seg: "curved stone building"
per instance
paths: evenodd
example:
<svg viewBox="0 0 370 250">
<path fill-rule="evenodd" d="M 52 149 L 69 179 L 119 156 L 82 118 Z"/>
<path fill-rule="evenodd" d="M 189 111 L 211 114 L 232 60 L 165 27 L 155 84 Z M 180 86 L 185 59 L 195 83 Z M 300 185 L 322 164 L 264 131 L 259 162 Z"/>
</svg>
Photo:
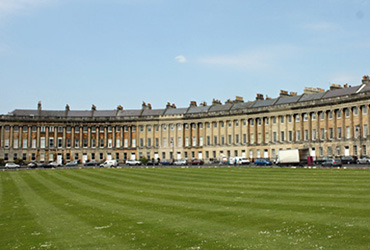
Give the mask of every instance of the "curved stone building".
<svg viewBox="0 0 370 250">
<path fill-rule="evenodd" d="M 120 163 L 129 158 L 191 159 L 196 158 L 207 161 L 221 157 L 243 156 L 249 158 L 267 158 L 274 159 L 280 149 L 309 148 L 313 157 L 356 155 L 361 156 L 369 154 L 369 137 L 368 133 L 370 121 L 369 109 L 370 101 L 370 78 L 364 75 L 361 85 L 351 87 L 347 85 L 331 85 L 328 91 L 315 88 L 306 88 L 303 94 L 299 95 L 282 90 L 278 98 L 265 98 L 258 93 L 255 101 L 244 102 L 240 96 L 223 104 L 219 101 L 213 100 L 212 105 L 191 103 L 189 107 L 181 108 L 169 104 L 163 109 L 152 109 L 150 104 L 143 103 L 142 108 L 137 110 L 126 110 L 119 106 L 114 110 L 99 110 L 94 106 L 89 110 L 70 110 L 68 104 L 63 111 L 42 110 L 41 102 L 35 110 L 23 110 L 17 109 L 5 115 L 0 115 L 0 158 L 9 161 L 19 159 L 44 162 L 57 161 L 68 162 L 74 160 L 88 161 L 93 160 L 117 159 Z"/>
</svg>

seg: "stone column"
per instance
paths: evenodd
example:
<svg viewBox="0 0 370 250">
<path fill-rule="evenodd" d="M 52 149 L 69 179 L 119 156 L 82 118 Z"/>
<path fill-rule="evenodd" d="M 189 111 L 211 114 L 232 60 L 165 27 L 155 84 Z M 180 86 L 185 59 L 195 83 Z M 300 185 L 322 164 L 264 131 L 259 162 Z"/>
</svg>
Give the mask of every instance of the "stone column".
<svg viewBox="0 0 370 250">
<path fill-rule="evenodd" d="M 358 106 L 360 107 L 357 107 L 359 114 L 359 124 L 360 128 L 359 133 L 359 138 L 363 138 L 363 119 L 362 106 Z M 362 147 L 362 145 L 359 146 Z M 362 148 L 361 149 L 362 151 Z"/>
<path fill-rule="evenodd" d="M 353 107 L 351 107 L 349 108 L 350 116 L 350 139 L 353 139 L 354 137 L 354 123 L 353 118 L 354 120 L 353 111 Z"/>
<path fill-rule="evenodd" d="M 218 124 L 218 137 L 217 135 L 218 141 L 218 145 L 221 145 L 221 121 L 219 121 Z"/>
<path fill-rule="evenodd" d="M 272 117 L 270 117 L 272 116 L 268 117 L 269 121 L 269 143 L 273 142 L 273 138 L 272 127 L 273 123 L 272 121 Z"/>
<path fill-rule="evenodd" d="M 259 144 L 258 137 L 258 120 L 257 118 L 253 118 L 254 120 L 254 144 L 257 145 Z"/>
<path fill-rule="evenodd" d="M 106 126 L 104 126 L 104 148 L 108 148 L 108 127 Z"/>
<path fill-rule="evenodd" d="M 342 126 L 342 135 L 341 139 L 344 140 L 345 140 L 346 136 L 346 132 L 345 119 L 346 119 L 345 114 L 345 109 L 343 108 L 339 111 L 341 112 Z"/>
<path fill-rule="evenodd" d="M 277 116 L 277 141 L 280 142 L 281 142 L 281 120 L 280 116 Z"/>
<path fill-rule="evenodd" d="M 131 148 L 132 142 L 132 125 L 129 125 L 128 128 L 128 136 L 129 134 L 128 143 L 128 148 Z M 129 155 L 128 157 L 130 157 Z"/>
<path fill-rule="evenodd" d="M 4 130 L 2 125 L 1 127 L 0 125 L 0 148 L 3 148 L 3 142 L 4 138 L 3 131 Z"/>
<path fill-rule="evenodd" d="M 62 146 L 65 150 L 66 147 L 66 128 L 67 127 L 63 126 L 63 133 Z"/>
<path fill-rule="evenodd" d="M 337 129 L 338 131 L 337 126 L 338 128 L 337 123 L 337 115 L 338 111 L 339 110 L 335 109 L 333 111 L 332 109 L 333 117 L 334 128 L 333 138 L 336 142 L 337 140 Z"/>
<path fill-rule="evenodd" d="M 36 148 L 40 148 L 40 126 L 37 125 L 36 130 Z"/>
<path fill-rule="evenodd" d="M 116 148 L 116 126 L 115 125 L 113 126 L 112 124 L 112 148 Z"/>
<path fill-rule="evenodd" d="M 121 126 L 120 124 L 120 129 L 121 133 L 120 131 L 120 137 L 121 141 L 120 148 L 123 148 L 124 146 L 124 126 Z"/>
<path fill-rule="evenodd" d="M 88 130 L 88 148 L 91 148 L 91 128 L 89 125 Z"/>
<path fill-rule="evenodd" d="M 23 126 L 19 126 L 19 132 L 18 141 L 19 141 L 18 145 L 20 149 L 23 148 L 23 139 L 22 141 L 23 135 L 22 137 L 23 130 Z"/>
<path fill-rule="evenodd" d="M 329 121 L 328 116 L 328 112 L 326 109 L 324 112 L 324 118 L 325 128 L 324 132 L 325 136 L 324 140 L 327 141 L 328 141 L 329 136 L 328 135 L 328 119 Z"/>
<path fill-rule="evenodd" d="M 28 133 L 28 137 L 27 148 L 31 148 L 32 146 L 32 137 L 31 136 L 32 126 L 28 126 L 27 129 Z"/>
<path fill-rule="evenodd" d="M 312 142 L 312 113 L 310 112 L 307 113 L 308 117 L 308 141 L 311 142 Z"/>
<path fill-rule="evenodd" d="M 49 126 L 45 126 L 45 148 L 50 148 L 49 137 Z"/>
<path fill-rule="evenodd" d="M 320 141 L 321 140 L 320 127 L 320 120 L 319 113 L 318 111 L 314 113 L 316 113 L 316 141 Z"/>
<path fill-rule="evenodd" d="M 14 131 L 14 127 L 12 124 L 10 127 L 10 135 L 9 144 L 9 148 L 13 148 L 13 142 L 14 134 L 13 136 Z"/>
<path fill-rule="evenodd" d="M 247 133 L 246 131 L 247 137 L 247 139 L 246 144 L 249 145 L 250 145 L 250 119 L 246 119 Z"/>
</svg>

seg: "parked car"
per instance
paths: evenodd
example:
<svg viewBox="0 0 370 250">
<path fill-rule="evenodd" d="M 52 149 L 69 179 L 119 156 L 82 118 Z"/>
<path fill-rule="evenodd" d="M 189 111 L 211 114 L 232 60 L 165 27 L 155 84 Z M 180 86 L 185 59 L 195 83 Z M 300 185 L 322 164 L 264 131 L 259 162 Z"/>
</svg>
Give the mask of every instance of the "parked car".
<svg viewBox="0 0 370 250">
<path fill-rule="evenodd" d="M 53 168 L 54 166 L 49 163 L 43 163 L 39 166 L 42 168 Z"/>
<path fill-rule="evenodd" d="M 138 166 L 136 165 L 141 165 L 141 161 L 134 160 L 130 159 L 128 159 L 127 161 L 126 159 L 126 164 L 132 166 L 136 166 L 134 165 Z"/>
<path fill-rule="evenodd" d="M 5 166 L 6 169 L 13 169 L 20 168 L 20 165 L 15 163 L 6 163 Z"/>
<path fill-rule="evenodd" d="M 100 164 L 100 167 L 108 168 L 117 167 L 118 165 L 117 160 L 106 160 L 104 163 Z"/>
<path fill-rule="evenodd" d="M 260 166 L 268 166 L 272 165 L 272 162 L 269 160 L 261 158 L 258 158 L 254 161 L 255 165 Z"/>
<path fill-rule="evenodd" d="M 325 161 L 321 164 L 321 165 L 325 167 L 342 167 L 342 161 L 339 159 L 329 159 Z"/>
<path fill-rule="evenodd" d="M 168 160 L 162 160 L 160 164 L 163 165 L 173 165 L 173 162 Z"/>
<path fill-rule="evenodd" d="M 364 156 L 362 157 L 357 159 L 357 163 L 360 164 L 369 164 L 370 162 L 370 158 L 366 156 Z"/>
<path fill-rule="evenodd" d="M 69 162 L 65 165 L 69 167 L 74 166 L 78 166 L 79 162 L 77 161 L 73 161 Z"/>
<path fill-rule="evenodd" d="M 148 161 L 147 161 L 146 165 L 149 166 L 159 165 L 158 161 L 157 161 L 153 159 Z"/>
<path fill-rule="evenodd" d="M 187 165 L 187 161 L 185 160 L 176 160 L 174 163 L 174 165 Z"/>
<path fill-rule="evenodd" d="M 237 165 L 245 165 L 250 164 L 250 163 L 249 159 L 242 157 L 230 157 L 229 164 L 232 165 L 236 164 Z"/>
<path fill-rule="evenodd" d="M 92 160 L 90 161 L 85 163 L 84 166 L 100 166 L 100 163 L 98 161 Z"/>
<path fill-rule="evenodd" d="M 341 157 L 342 164 L 356 164 L 357 162 L 358 157 L 356 156 L 343 156 L 345 157 Z"/>
<path fill-rule="evenodd" d="M 31 163 L 27 164 L 27 167 L 32 168 L 36 168 L 41 166 L 43 164 L 36 162 L 29 162 Z"/>
<path fill-rule="evenodd" d="M 315 164 L 320 165 L 324 162 L 331 159 L 332 158 L 326 157 L 320 157 L 322 158 L 318 158 L 315 160 Z"/>
<path fill-rule="evenodd" d="M 192 165 L 203 165 L 204 163 L 202 160 L 198 159 L 194 159 L 189 163 Z"/>
<path fill-rule="evenodd" d="M 53 166 L 51 167 L 60 167 L 63 165 L 61 163 L 53 162 L 48 163 Z"/>
</svg>

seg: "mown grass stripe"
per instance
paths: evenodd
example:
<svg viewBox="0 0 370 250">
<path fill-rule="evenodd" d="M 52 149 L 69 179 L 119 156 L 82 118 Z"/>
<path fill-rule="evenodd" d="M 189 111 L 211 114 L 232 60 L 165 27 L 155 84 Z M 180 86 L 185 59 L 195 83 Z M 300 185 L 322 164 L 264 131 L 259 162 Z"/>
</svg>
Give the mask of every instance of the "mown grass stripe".
<svg viewBox="0 0 370 250">
<path fill-rule="evenodd" d="M 321 182 L 319 183 L 311 183 L 310 187 L 312 191 L 318 190 L 322 191 L 324 189 L 330 191 L 334 189 L 346 192 L 348 188 L 348 184 L 344 184 L 342 180 L 338 181 L 330 181 L 326 178 L 320 178 Z M 131 175 L 140 176 L 140 178 L 147 178 L 151 180 L 155 177 L 157 177 L 159 181 L 171 181 L 176 174 L 171 170 L 171 180 L 166 173 L 169 173 L 170 171 L 165 172 L 163 171 L 157 171 L 150 169 L 144 173 L 136 174 L 132 171 L 125 171 L 125 175 Z M 252 184 L 259 183 L 264 184 L 259 180 L 254 177 L 247 177 L 248 172 L 243 174 L 246 175 L 241 178 L 235 177 L 230 178 L 230 181 L 227 180 L 230 173 L 223 173 L 223 176 L 216 179 L 222 181 L 227 184 L 226 188 L 232 188 L 233 186 L 237 186 L 242 182 L 247 182 Z M 270 185 L 274 184 L 278 185 L 282 188 L 284 188 L 284 184 L 288 182 L 290 184 L 289 188 L 292 189 L 294 188 L 298 190 L 300 189 L 305 190 L 307 189 L 306 186 L 300 187 L 294 187 L 294 184 L 301 186 L 309 176 L 305 175 L 300 175 L 300 181 L 291 181 L 284 179 L 279 180 L 273 179 L 274 181 L 268 178 L 263 178 L 264 182 L 268 181 Z M 189 173 L 184 173 L 180 180 L 188 180 L 193 181 L 194 179 L 189 176 Z M 209 185 L 209 181 L 212 180 L 212 173 L 202 173 L 207 176 L 207 185 Z M 368 182 L 363 182 L 363 191 L 367 191 L 369 189 L 370 185 Z M 362 187 L 357 183 L 356 185 L 357 189 Z M 188 183 L 186 181 L 182 183 L 185 185 Z M 354 180 L 345 180 L 349 182 Z M 218 182 L 217 185 L 223 184 Z M 212 171 L 217 173 L 217 170 Z M 197 184 L 202 186 L 202 183 Z M 179 179 L 173 179 L 178 181 Z M 225 179 L 220 179 L 223 177 Z M 270 171 L 274 171 L 273 169 Z M 165 175 L 162 174 L 165 173 Z"/>
<path fill-rule="evenodd" d="M 162 172 L 172 171 L 173 177 L 177 174 L 183 175 L 184 172 L 190 178 L 194 177 L 209 178 L 215 178 L 220 177 L 220 179 L 225 180 L 230 179 L 231 181 L 240 177 L 258 179 L 263 178 L 269 181 L 280 179 L 283 180 L 296 180 L 303 175 L 305 178 L 299 181 L 310 182 L 318 177 L 322 179 L 323 175 L 332 182 L 342 183 L 342 180 L 355 181 L 362 181 L 366 184 L 370 175 L 367 170 L 355 169 L 351 170 L 351 169 L 344 170 L 344 169 L 327 170 L 319 169 L 279 169 L 275 168 L 271 169 L 247 168 L 199 168 L 201 169 L 193 168 L 176 169 L 166 168 L 151 168 L 148 170 L 157 170 L 155 171 L 146 171 L 143 175 L 154 173 L 159 174 Z M 129 169 L 131 172 L 140 171 L 140 169 Z M 351 174 L 355 174 L 355 178 L 350 178 Z M 230 178 L 224 175 L 225 171 Z M 363 175 L 358 175 L 359 170 Z M 204 174 L 208 172 L 208 176 Z M 240 174 L 244 174 L 241 177 Z M 284 179 L 281 179 L 282 175 Z"/>
<path fill-rule="evenodd" d="M 269 186 L 267 190 L 260 189 L 262 185 L 285 181 L 284 186 L 294 185 L 306 192 L 310 188 L 296 182 L 298 179 L 307 180 L 312 176 L 305 177 L 304 171 L 281 171 L 273 172 L 274 177 L 266 179 L 259 168 L 254 175 L 253 169 L 208 169 L 212 171 L 194 168 L 189 171 L 197 175 L 194 179 L 188 172 L 180 169 L 113 169 L 65 170 L 30 172 L 24 180 L 45 200 L 66 213 L 76 216 L 85 224 L 94 225 L 98 222 L 116 221 L 115 227 L 106 228 L 106 234 L 127 237 L 127 233 L 135 232 L 137 237 L 131 249 L 173 249 L 177 248 L 186 249 L 230 249 L 234 248 L 243 249 L 271 248 L 284 249 L 290 248 L 317 249 L 321 247 L 338 249 L 343 247 L 355 249 L 367 249 L 369 245 L 369 221 L 367 216 L 354 217 L 350 215 L 370 202 L 365 195 L 363 204 L 357 203 L 352 204 L 355 209 L 348 207 L 338 211 L 327 206 L 331 211 L 321 211 L 318 215 L 315 207 L 324 197 L 316 198 L 318 193 L 311 194 L 310 200 L 299 195 L 303 192 L 296 190 L 287 195 L 289 201 L 280 198 L 286 192 L 275 184 Z M 331 176 L 331 170 L 311 179 L 311 183 L 324 180 L 336 182 L 335 177 Z M 360 177 L 360 181 L 344 181 L 353 193 L 358 188 L 362 190 L 364 183 Z M 256 176 L 256 184 L 244 184 L 243 171 L 248 172 L 249 176 Z M 334 206 L 344 205 L 346 199 L 342 197 L 339 203 L 333 198 L 339 193 L 331 189 L 333 201 L 326 204 Z M 239 190 L 247 191 L 247 187 L 258 189 L 247 192 L 242 196 Z M 357 180 L 356 175 L 352 172 L 348 175 L 350 180 Z M 314 207 L 302 206 L 303 202 L 313 203 Z M 184 181 L 193 183 L 184 188 Z M 73 206 L 64 206 L 65 199 Z M 120 242 L 131 239 L 118 237 Z M 298 206 L 293 202 L 292 198 L 296 199 Z M 289 175 L 294 172 L 295 177 Z M 342 171 L 342 176 L 347 173 Z"/>
<path fill-rule="evenodd" d="M 340 237 L 345 238 L 351 242 L 354 238 L 353 236 L 357 236 L 355 235 L 351 235 L 351 232 L 353 228 L 346 228 L 345 221 L 346 220 L 338 220 L 338 217 L 335 221 L 331 217 L 325 219 L 325 218 L 326 217 L 318 219 L 317 217 L 315 221 L 315 215 L 311 215 L 314 217 L 313 220 L 314 222 L 318 220 L 322 223 L 321 225 L 316 223 L 321 228 L 325 228 L 325 232 L 330 234 L 333 230 L 339 232 L 339 231 L 346 234 Z M 299 215 L 301 216 L 294 216 L 287 214 L 285 216 L 275 211 L 277 213 L 269 213 L 269 211 L 257 211 L 257 216 L 261 214 L 261 212 L 265 212 L 270 215 L 272 215 L 273 216 L 269 218 L 267 223 L 261 217 L 257 217 L 259 222 L 261 222 L 264 227 L 268 226 L 275 216 L 285 221 L 281 221 L 283 222 L 290 221 L 290 223 L 288 224 L 297 223 L 293 221 L 295 220 L 302 220 L 302 223 L 305 222 L 304 225 L 308 225 L 307 221 L 312 225 L 310 222 L 310 217 L 306 222 L 304 216 L 307 216 L 304 214 Z M 361 229 L 365 235 L 368 228 L 368 225 L 369 224 L 365 223 L 366 230 Z M 229 216 L 229 210 L 225 210 L 222 214 L 228 214 Z M 248 214 L 244 219 L 249 219 L 251 218 L 247 218 L 252 214 Z M 79 185 L 80 181 L 76 180 L 76 185 Z M 319 235 L 315 236 L 319 239 L 322 239 Z M 80 186 L 80 188 L 84 188 L 84 185 Z M 185 212 L 186 216 L 191 216 Z M 83 174 L 83 172 L 79 172 L 78 174 Z M 180 208 L 176 208 L 181 211 L 181 206 Z M 353 223 L 353 220 L 348 222 Z M 211 216 L 215 215 L 216 214 L 211 214 Z M 300 230 L 299 228 L 296 230 Z M 286 242 L 290 242 L 289 240 Z M 224 218 L 221 219 L 225 219 L 225 216 Z M 130 203 L 132 203 L 131 200 Z M 197 213 L 196 216 L 198 216 Z"/>
<path fill-rule="evenodd" d="M 112 235 L 107 234 L 102 230 L 97 230 L 92 226 L 85 223 L 76 214 L 68 212 L 55 204 L 55 197 L 46 195 L 47 186 L 41 185 L 31 177 L 30 173 L 25 173 L 21 175 L 14 175 L 12 176 L 15 183 L 19 190 L 22 190 L 22 197 L 29 206 L 29 208 L 37 219 L 38 223 L 43 225 L 49 240 L 45 245 L 48 247 L 54 247 L 57 249 L 78 249 L 82 248 L 93 249 L 132 249 L 132 247 L 129 243 L 123 244 L 112 237 Z M 66 200 L 57 200 L 58 204 L 67 207 L 69 206 L 67 198 Z M 106 226 L 104 224 L 97 226 Z"/>
<path fill-rule="evenodd" d="M 368 219 L 369 207 L 363 206 L 351 210 L 356 214 L 355 216 L 346 214 L 346 209 L 348 209 L 348 203 L 342 205 L 347 205 L 343 207 L 337 203 L 323 205 L 324 202 L 313 204 L 309 202 L 306 204 L 296 204 L 290 203 L 290 204 L 279 198 L 278 200 L 274 199 L 266 200 L 246 197 L 243 199 L 238 199 L 239 197 L 231 197 L 225 196 L 227 193 L 223 195 L 214 195 L 211 189 L 207 194 L 198 194 L 203 196 L 199 197 L 193 192 L 184 194 L 173 189 L 165 189 L 158 193 L 154 187 L 150 189 L 140 189 L 140 195 L 146 195 L 148 201 L 154 197 L 157 197 L 164 200 L 161 202 L 184 200 L 194 202 L 198 204 L 207 204 L 212 200 L 212 205 L 223 206 L 231 206 L 235 208 L 248 206 L 249 208 L 260 209 L 264 209 L 268 210 L 273 206 L 275 210 L 288 211 L 290 214 L 294 212 L 300 214 L 305 210 L 309 209 L 311 213 L 320 214 L 327 216 L 328 211 L 336 216 L 351 217 L 360 217 L 356 220 Z M 114 193 L 125 192 L 133 196 L 137 195 L 135 189 L 128 190 L 126 187 L 124 188 L 109 181 L 105 181 L 101 176 L 95 176 L 95 179 L 85 177 L 94 173 L 90 172 L 89 174 L 85 173 L 82 177 L 78 172 L 73 173 L 79 176 L 77 180 L 92 186 L 99 185 L 103 188 L 105 186 L 111 193 L 116 192 Z M 177 193 L 170 195 L 172 191 Z M 72 171 L 67 174 L 73 174 Z M 89 181 L 93 181 L 90 185 Z M 351 204 L 352 208 L 355 204 Z M 206 198 L 202 197 L 206 195 Z M 184 204 L 185 207 L 188 204 Z M 104 186 L 101 184 L 105 183 Z"/>
<path fill-rule="evenodd" d="M 29 209 L 30 204 L 26 202 L 22 199 L 23 191 L 18 189 L 13 179 L 13 176 L 19 176 L 18 172 L 14 173 L 12 171 L 8 171 L 0 174 L 0 243 L 1 249 L 39 249 L 47 245 L 49 240 L 46 233 L 38 222 L 33 213 Z"/>
<path fill-rule="evenodd" d="M 151 249 L 170 249 L 179 248 L 181 249 L 195 247 L 202 243 L 203 247 L 206 243 L 211 247 L 208 249 L 228 249 L 231 243 L 222 240 L 214 235 L 209 235 L 212 239 L 207 242 L 202 235 L 193 233 L 194 225 L 205 225 L 199 220 L 191 220 L 192 223 L 184 227 L 183 224 L 188 224 L 190 219 L 183 219 L 181 215 L 168 214 L 166 211 L 162 212 L 158 212 L 143 208 L 144 206 L 127 205 L 125 202 L 118 202 L 118 197 L 111 197 L 105 194 L 100 194 L 89 189 L 84 190 L 81 186 L 77 189 L 75 188 L 78 184 L 70 182 L 68 183 L 61 183 L 54 179 L 62 176 L 52 173 L 46 176 L 43 174 L 34 179 L 42 180 L 42 183 L 48 183 L 54 187 L 49 190 L 60 196 L 66 195 L 74 197 L 74 200 L 79 202 L 79 204 L 74 203 L 74 207 L 86 206 L 99 211 L 105 214 L 105 219 L 110 218 L 113 214 L 117 216 L 116 222 L 123 219 L 131 221 L 128 228 L 122 227 L 128 231 L 124 231 L 125 234 L 134 231 L 136 236 L 142 241 L 145 241 L 145 246 Z M 168 242 L 169 245 L 165 247 L 161 244 L 163 237 L 172 237 L 174 242 Z M 138 228 L 132 229 L 135 225 L 137 226 L 138 222 L 143 222 Z M 62 186 L 69 191 L 61 190 Z M 230 232 L 222 232 L 222 234 L 229 234 Z M 206 228 L 210 225 L 207 221 Z M 113 230 L 113 226 L 107 230 Z M 164 226 L 160 222 L 165 222 Z M 151 230 L 156 228 L 156 231 Z M 238 242 L 234 241 L 235 245 Z M 215 228 L 213 224 L 212 228 Z M 225 228 L 223 224 L 222 228 Z M 180 240 L 175 240 L 177 238 Z"/>
<path fill-rule="evenodd" d="M 297 204 L 297 197 L 293 197 L 284 195 L 272 195 L 269 193 L 264 193 L 260 192 L 255 196 L 255 192 L 240 190 L 231 194 L 227 191 L 224 190 L 220 191 L 213 190 L 208 188 L 207 200 L 211 199 L 216 202 L 219 200 L 226 201 L 233 205 L 242 204 L 246 205 L 252 202 L 264 206 L 279 206 L 283 205 L 285 206 L 289 205 L 289 210 L 297 211 L 301 211 L 302 207 L 307 208 L 312 208 L 311 212 L 317 211 L 325 213 L 324 209 L 330 209 L 335 212 L 338 211 L 340 215 L 343 210 L 355 206 L 354 212 L 356 213 L 355 217 L 367 216 L 370 211 L 369 203 L 364 203 L 363 196 L 358 204 L 350 203 L 343 201 L 336 201 L 335 203 L 328 201 L 326 197 L 318 199 L 317 197 L 311 194 L 310 200 L 306 198 L 301 199 L 299 204 Z M 171 185 L 171 189 L 162 189 L 161 187 L 157 187 L 147 183 L 140 183 L 142 188 L 148 196 L 165 196 L 173 200 L 180 199 L 192 199 L 202 203 L 204 201 L 198 198 L 200 192 L 195 191 L 193 192 L 183 193 L 188 189 L 184 189 L 180 186 Z M 84 177 L 89 176 L 93 177 L 95 181 L 108 181 L 109 184 L 112 181 L 120 181 L 119 187 L 121 188 L 122 181 L 122 177 L 118 178 L 117 175 L 111 176 L 109 171 L 105 173 L 112 177 L 107 178 L 105 174 L 89 171 L 91 172 L 84 173 Z M 123 190 L 133 192 L 138 188 L 125 186 Z M 182 197 L 178 197 L 177 193 L 180 193 Z M 137 187 L 138 183 L 133 181 Z M 172 197 L 168 195 L 172 193 Z M 115 190 L 111 189 L 113 193 Z M 202 190 L 203 193 L 206 190 Z"/>
<path fill-rule="evenodd" d="M 233 195 L 240 196 L 242 190 L 245 194 L 252 195 L 257 197 L 262 195 L 272 198 L 276 198 L 288 200 L 296 200 L 297 197 L 304 197 L 308 203 L 311 200 L 317 201 L 318 200 L 327 201 L 334 200 L 338 202 L 342 199 L 342 202 L 347 204 L 349 200 L 352 203 L 359 203 L 362 205 L 366 205 L 366 197 L 369 202 L 370 200 L 369 188 L 363 192 L 355 188 L 356 193 L 352 188 L 339 189 L 322 191 L 322 189 L 312 190 L 312 188 L 303 187 L 299 188 L 291 187 L 289 181 L 279 185 L 265 181 L 254 183 L 249 182 L 233 184 L 234 185 L 219 183 L 198 184 L 194 187 L 196 182 L 190 182 L 194 185 L 187 185 L 183 182 L 179 180 L 176 181 L 165 176 L 158 178 L 143 177 L 141 174 L 131 175 L 123 171 L 119 171 L 113 175 L 108 172 L 114 170 L 105 171 L 103 170 L 96 173 L 97 178 L 103 178 L 103 176 L 109 176 L 110 180 L 114 179 L 121 178 L 122 184 L 136 184 L 141 183 L 143 188 L 151 188 L 149 189 L 165 186 L 172 189 L 173 188 L 184 190 L 190 190 L 193 192 L 206 192 L 211 190 L 215 193 L 223 194 L 226 192 L 231 196 Z M 122 179 L 123 177 L 127 177 L 130 176 L 131 178 Z M 88 173 L 92 175 L 93 171 Z M 144 181 L 151 181 L 149 182 L 143 182 Z M 180 183 L 182 184 L 180 188 Z"/>
</svg>

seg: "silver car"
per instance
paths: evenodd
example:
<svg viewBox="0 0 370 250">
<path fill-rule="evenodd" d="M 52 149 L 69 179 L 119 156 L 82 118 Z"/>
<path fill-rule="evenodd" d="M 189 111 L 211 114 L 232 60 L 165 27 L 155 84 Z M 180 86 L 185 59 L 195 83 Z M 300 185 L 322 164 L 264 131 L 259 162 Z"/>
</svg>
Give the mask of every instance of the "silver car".
<svg viewBox="0 0 370 250">
<path fill-rule="evenodd" d="M 19 165 L 15 163 L 6 163 L 5 166 L 6 169 L 11 169 L 11 168 L 15 169 L 16 168 L 20 168 L 20 165 Z"/>
<path fill-rule="evenodd" d="M 369 164 L 370 162 L 370 158 L 366 156 L 362 157 L 357 159 L 357 164 Z"/>
</svg>

